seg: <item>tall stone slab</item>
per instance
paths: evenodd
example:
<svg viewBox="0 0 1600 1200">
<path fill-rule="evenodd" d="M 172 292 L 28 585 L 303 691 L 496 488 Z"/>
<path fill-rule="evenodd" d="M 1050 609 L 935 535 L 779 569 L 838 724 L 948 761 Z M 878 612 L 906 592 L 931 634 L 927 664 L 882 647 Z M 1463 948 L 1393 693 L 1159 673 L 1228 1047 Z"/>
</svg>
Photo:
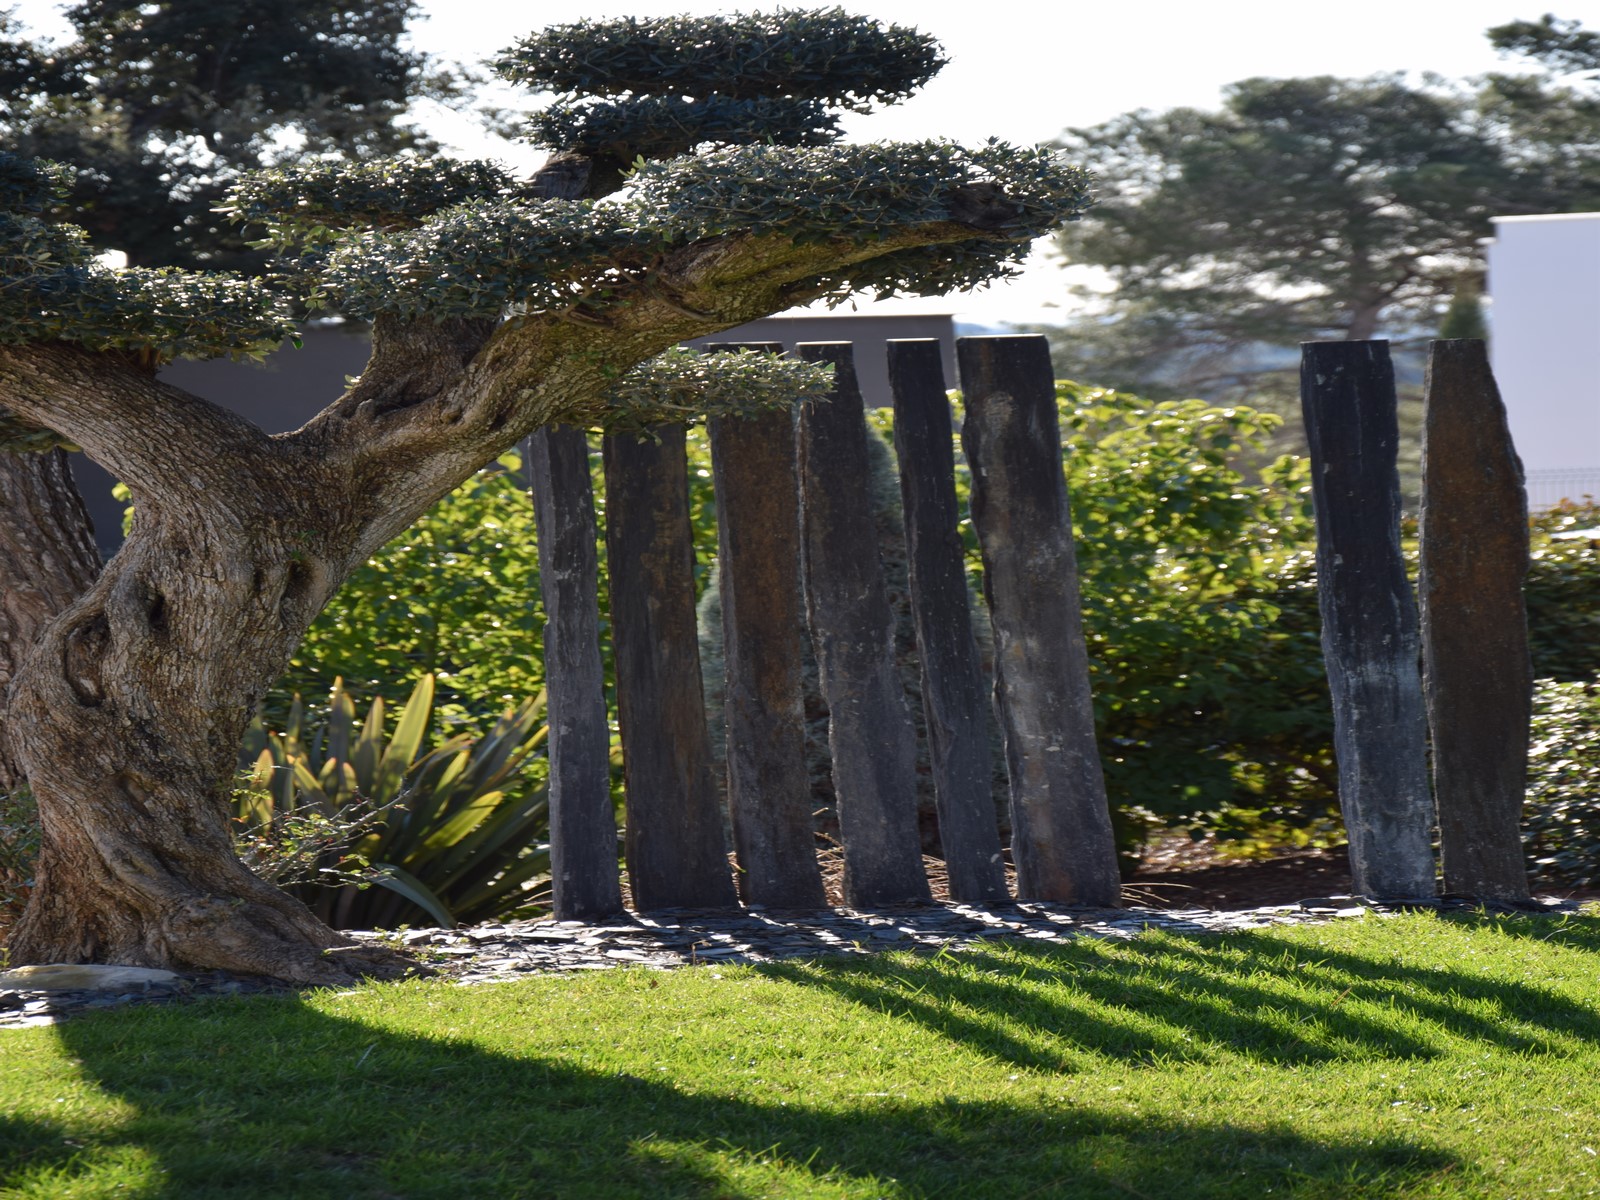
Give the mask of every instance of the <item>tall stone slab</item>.
<svg viewBox="0 0 1600 1200">
<path fill-rule="evenodd" d="M 843 848 L 845 898 L 853 907 L 926 902 L 931 895 L 922 866 L 916 818 L 915 737 L 893 651 L 893 620 L 885 592 L 870 504 L 864 410 L 849 343 L 801 343 L 796 350 L 805 361 L 832 363 L 836 385 L 831 399 L 802 407 L 799 420 L 799 458 L 802 504 L 802 541 L 808 620 L 823 693 L 830 711 L 829 741 Z"/>
<path fill-rule="evenodd" d="M 1420 899 L 1436 892 L 1431 836 L 1434 818 L 1426 770 L 1426 729 L 1420 677 L 1416 607 L 1401 553 L 1399 526 L 1398 433 L 1394 379 L 1386 341 L 1309 342 L 1302 345 L 1301 398 L 1312 463 L 1322 641 L 1332 697 L 1340 802 L 1349 838 L 1353 881 L 1358 894 Z"/>
<path fill-rule="evenodd" d="M 1433 341 L 1425 382 L 1419 587 L 1426 705 L 1429 719 L 1444 892 L 1519 902 L 1530 896 L 1519 822 L 1525 796 L 1533 679 L 1523 587 L 1529 564 L 1529 536 L 1523 472 L 1482 340 Z"/>
<path fill-rule="evenodd" d="M 627 812 L 625 847 L 632 896 L 636 909 L 736 907 L 737 899 L 728 862 L 705 713 L 697 635 L 684 425 L 658 424 L 645 434 L 607 434 L 603 443 L 606 490 L 606 539 L 619 724 L 622 742 Z"/>
<path fill-rule="evenodd" d="M 905 522 L 910 588 L 922 685 L 921 690 L 942 844 L 952 900 L 989 903 L 1008 897 L 991 784 L 992 774 L 984 681 L 973 633 L 954 479 L 953 429 L 938 339 L 889 340 L 888 366 L 895 413 L 894 436 Z"/>
<path fill-rule="evenodd" d="M 709 423 L 719 542 L 719 583 L 726 677 L 723 708 L 726 724 L 727 799 L 735 849 L 741 898 L 748 904 L 783 909 L 823 907 L 825 898 L 815 851 L 810 784 L 806 763 L 801 640 L 799 487 L 794 413 L 782 410 L 749 417 L 718 417 Z M 782 353 L 777 343 L 718 343 L 708 350 L 753 350 Z"/>
<path fill-rule="evenodd" d="M 547 702 L 550 834 L 554 917 L 565 921 L 605 917 L 622 910 L 617 857 L 617 833 L 609 783 L 609 735 L 598 627 L 596 526 L 586 434 L 580 429 L 555 425 L 537 430 L 528 441 L 542 599 L 546 620 L 543 637 Z"/>
<path fill-rule="evenodd" d="M 1065 485 L 1053 376 L 1047 344 L 1041 336 L 958 338 L 957 355 L 966 414 L 961 437 L 972 475 L 971 512 L 982 552 L 985 588 L 995 640 L 995 702 L 1003 733 L 1010 784 L 1013 856 L 1019 898 L 1108 907 L 1120 905 L 1120 883 L 1112 825 L 1097 746 L 1069 504 Z"/>
</svg>

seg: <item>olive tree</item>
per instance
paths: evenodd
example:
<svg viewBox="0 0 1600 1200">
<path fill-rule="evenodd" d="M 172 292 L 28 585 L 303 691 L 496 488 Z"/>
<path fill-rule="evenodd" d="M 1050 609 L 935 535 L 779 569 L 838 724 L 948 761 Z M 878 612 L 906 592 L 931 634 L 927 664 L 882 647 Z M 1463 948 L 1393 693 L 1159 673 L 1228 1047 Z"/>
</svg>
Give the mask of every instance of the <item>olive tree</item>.
<svg viewBox="0 0 1600 1200">
<path fill-rule="evenodd" d="M 235 752 L 251 710 L 343 578 L 442 496 L 531 431 L 551 421 L 599 428 L 640 418 L 626 372 L 672 346 L 797 304 L 867 290 L 937 294 L 1004 274 L 1038 237 L 1088 205 L 1085 174 L 1044 151 L 989 144 L 837 144 L 829 110 L 894 101 L 919 86 L 941 65 L 937 45 L 921 34 L 832 12 L 572 24 L 523 41 L 498 66 L 507 77 L 565 95 L 534 132 L 562 150 L 529 179 L 488 164 L 418 157 L 280 168 L 242 180 L 228 206 L 288 254 L 272 280 L 97 266 L 77 233 L 44 218 L 54 180 L 47 166 L 0 159 L 0 404 L 10 445 L 74 444 L 129 484 L 138 514 L 126 544 L 104 571 L 18 654 L 0 734 L 39 804 L 44 836 L 34 891 L 9 943 L 13 962 L 90 961 L 238 970 L 321 984 L 404 969 L 397 955 L 356 947 L 239 863 L 226 819 Z M 309 302 L 371 319 L 374 345 L 365 371 L 299 431 L 275 436 L 156 377 L 174 355 L 252 354 L 292 335 L 291 309 Z M 752 125 L 771 131 L 764 144 L 747 144 Z"/>
</svg>

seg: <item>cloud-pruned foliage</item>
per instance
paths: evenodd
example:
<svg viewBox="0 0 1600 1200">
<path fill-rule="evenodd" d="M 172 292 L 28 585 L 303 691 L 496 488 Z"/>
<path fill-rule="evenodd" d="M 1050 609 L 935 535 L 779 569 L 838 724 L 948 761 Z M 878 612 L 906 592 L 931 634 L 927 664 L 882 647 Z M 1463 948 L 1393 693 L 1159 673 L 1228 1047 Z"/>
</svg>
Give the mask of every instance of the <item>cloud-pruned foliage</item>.
<svg viewBox="0 0 1600 1200">
<path fill-rule="evenodd" d="M 354 315 L 489 317 L 513 305 L 548 311 L 584 302 L 601 306 L 656 254 L 719 235 L 784 234 L 797 243 L 838 239 L 864 245 L 920 223 L 959 222 L 995 231 L 995 237 L 887 254 L 818 278 L 831 295 L 872 288 L 884 293 L 936 294 L 953 286 L 973 286 L 1001 275 L 1023 255 L 1029 238 L 1077 215 L 1089 204 L 1087 175 L 1048 152 L 993 143 L 972 151 L 946 142 L 798 148 L 748 145 L 639 167 L 627 189 L 606 200 L 472 203 L 438 213 L 411 231 L 363 230 L 338 241 L 324 275 L 328 302 Z"/>
<path fill-rule="evenodd" d="M 50 222 L 38 215 L 60 190 L 65 175 L 55 166 L 0 153 L 0 274 L 0 344 L 70 340 L 92 349 L 133 351 L 161 361 L 178 357 L 255 354 L 293 335 L 287 305 L 263 281 L 222 274 L 160 269 L 113 269 L 93 257 L 82 229 Z"/>
<path fill-rule="evenodd" d="M 622 100 L 590 99 L 556 103 L 528 119 L 526 139 L 551 149 L 630 162 L 640 156 L 651 159 L 677 156 L 698 145 L 735 145 L 750 141 L 755 130 L 763 142 L 783 146 L 817 146 L 836 141 L 841 132 L 837 119 L 820 100 L 785 97 L 709 97 L 645 96 Z"/>
<path fill-rule="evenodd" d="M 835 8 L 817 11 L 791 10 L 712 17 L 678 16 L 578 22 L 554 26 L 521 41 L 494 64 L 503 78 L 538 89 L 573 95 L 675 95 L 702 97 L 712 94 L 741 99 L 775 95 L 819 100 L 865 112 L 873 103 L 891 103 L 916 91 L 942 67 L 944 60 L 936 40 L 914 29 L 882 24 Z"/>
<path fill-rule="evenodd" d="M 833 367 L 750 350 L 728 353 L 703 353 L 677 347 L 629 369 L 607 393 L 608 409 L 601 422 L 607 431 L 640 430 L 665 422 L 695 421 L 701 418 L 750 416 L 828 399 L 833 389 Z"/>
<path fill-rule="evenodd" d="M 487 201 L 515 194 L 518 182 L 494 161 L 407 156 L 365 161 L 320 161 L 289 167 L 252 172 L 235 185 L 219 211 L 236 222 L 265 226 L 267 243 L 282 247 L 312 245 L 332 240 L 338 230 L 354 227 L 394 230 L 414 227 L 434 213 L 470 201 Z"/>
</svg>

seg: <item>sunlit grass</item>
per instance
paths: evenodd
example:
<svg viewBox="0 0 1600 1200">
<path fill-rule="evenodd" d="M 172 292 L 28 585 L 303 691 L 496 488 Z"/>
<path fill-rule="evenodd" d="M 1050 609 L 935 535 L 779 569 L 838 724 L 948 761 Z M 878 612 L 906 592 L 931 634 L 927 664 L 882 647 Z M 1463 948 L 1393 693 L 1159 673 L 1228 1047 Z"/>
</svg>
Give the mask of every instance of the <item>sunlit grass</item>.
<svg viewBox="0 0 1600 1200">
<path fill-rule="evenodd" d="M 1165 935 L 1058 947 L 1018 944 L 955 955 L 591 974 L 469 989 L 436 982 L 110 1013 L 0 1038 L 0 1197 L 29 1197 L 798 1197 L 1446 1197 L 1600 1196 L 1600 920 L 1405 917 L 1200 938 Z"/>
</svg>

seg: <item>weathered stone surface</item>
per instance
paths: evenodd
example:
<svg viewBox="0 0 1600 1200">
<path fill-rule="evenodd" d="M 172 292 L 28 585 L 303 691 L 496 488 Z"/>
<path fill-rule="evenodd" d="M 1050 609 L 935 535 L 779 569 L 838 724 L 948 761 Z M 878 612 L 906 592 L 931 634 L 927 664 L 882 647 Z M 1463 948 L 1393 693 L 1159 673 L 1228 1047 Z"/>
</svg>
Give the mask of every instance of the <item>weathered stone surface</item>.
<svg viewBox="0 0 1600 1200">
<path fill-rule="evenodd" d="M 921 676 L 921 693 L 943 850 L 952 898 L 962 901 L 993 901 L 1007 897 L 1005 874 L 991 790 L 992 770 L 983 679 L 972 627 L 954 481 L 953 428 L 937 339 L 889 340 L 888 367 L 894 402 L 894 437 L 903 505 L 910 587 Z"/>
<path fill-rule="evenodd" d="M 864 411 L 849 343 L 803 343 L 796 348 L 804 360 L 835 365 L 835 392 L 828 401 L 803 407 L 798 424 L 806 601 L 813 648 L 830 714 L 829 740 L 844 855 L 845 896 L 854 905 L 925 902 L 931 895 L 922 867 L 916 819 L 915 738 L 893 650 L 893 620 L 885 595 L 870 507 Z"/>
<path fill-rule="evenodd" d="M 23 989 L 37 991 L 113 990 L 178 984 L 182 978 L 172 971 L 125 966 L 90 964 L 46 964 L 20 967 L 0 973 L 0 989 Z"/>
<path fill-rule="evenodd" d="M 1425 386 L 1419 592 L 1424 660 L 1424 688 L 1430 727 L 1444 892 L 1504 900 L 1524 900 L 1530 895 L 1519 823 L 1525 794 L 1532 679 L 1523 584 L 1530 560 L 1524 476 L 1482 340 L 1433 341 Z"/>
<path fill-rule="evenodd" d="M 800 625 L 800 519 L 794 414 L 783 411 L 746 418 L 716 418 L 709 426 L 719 536 L 719 572 L 725 675 L 723 708 L 726 724 L 727 796 L 743 901 L 775 908 L 819 908 L 825 903 L 812 826 L 810 784 L 806 763 Z M 749 348 L 780 352 L 778 344 L 753 344 Z"/>
<path fill-rule="evenodd" d="M 1322 640 L 1332 697 L 1340 800 L 1349 839 L 1354 886 L 1360 894 L 1390 897 L 1431 897 L 1437 888 L 1430 840 L 1434 817 L 1426 773 L 1425 724 L 1420 675 L 1416 608 L 1401 553 L 1399 532 L 1398 431 L 1393 373 L 1386 341 L 1308 342 L 1302 346 L 1301 397 L 1312 462 Z"/>
<path fill-rule="evenodd" d="M 607 434 L 603 446 L 607 500 L 606 539 L 619 726 L 622 740 L 627 811 L 625 851 L 634 906 L 642 911 L 671 907 L 713 908 L 738 904 L 728 863 L 719 798 L 713 774 L 702 687 L 695 616 L 692 529 L 689 513 L 684 425 L 664 423 L 643 434 Z"/>
<path fill-rule="evenodd" d="M 553 911 L 560 919 L 599 918 L 622 910 L 617 856 L 617 833 L 610 791 L 609 735 L 598 627 L 596 527 L 586 434 L 580 428 L 546 427 L 531 434 L 529 467 L 538 542 L 540 583 L 546 618 L 544 642 L 547 706 Z"/>
<path fill-rule="evenodd" d="M 1011 793 L 1012 850 L 1019 898 L 1108 906 L 1119 904 L 1120 886 L 1112 827 L 1096 741 L 1074 547 L 1048 348 L 1042 337 L 958 338 L 957 347 L 966 414 L 961 437 L 972 475 L 971 513 L 983 555 L 985 588 L 995 640 L 995 699 L 1003 731 Z"/>
</svg>

